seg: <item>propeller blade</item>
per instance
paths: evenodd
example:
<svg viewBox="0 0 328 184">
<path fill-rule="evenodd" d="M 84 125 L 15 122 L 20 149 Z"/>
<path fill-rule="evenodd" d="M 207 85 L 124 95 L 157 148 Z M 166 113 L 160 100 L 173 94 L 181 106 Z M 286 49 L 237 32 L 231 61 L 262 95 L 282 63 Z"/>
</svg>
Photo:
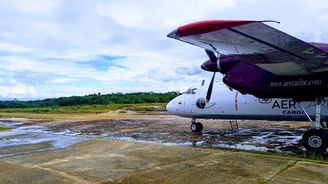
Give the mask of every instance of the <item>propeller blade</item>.
<svg viewBox="0 0 328 184">
<path fill-rule="evenodd" d="M 214 52 L 209 50 L 205 49 L 205 51 L 207 54 L 211 62 L 216 63 L 218 59 Z"/>
<path fill-rule="evenodd" d="M 206 97 L 206 101 L 209 102 L 211 97 L 213 88 L 214 80 L 216 72 L 214 72 L 209 86 Z"/>
</svg>

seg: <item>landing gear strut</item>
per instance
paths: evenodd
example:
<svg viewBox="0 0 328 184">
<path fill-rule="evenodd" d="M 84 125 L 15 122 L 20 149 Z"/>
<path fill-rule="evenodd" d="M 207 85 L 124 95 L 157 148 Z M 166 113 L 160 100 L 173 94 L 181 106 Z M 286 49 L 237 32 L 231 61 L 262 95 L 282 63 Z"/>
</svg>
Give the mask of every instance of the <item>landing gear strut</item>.
<svg viewBox="0 0 328 184">
<path fill-rule="evenodd" d="M 191 126 L 190 127 L 192 132 L 201 132 L 203 130 L 203 126 L 200 122 L 196 122 L 196 120 L 194 117 L 191 122 Z"/>
<path fill-rule="evenodd" d="M 306 132 L 304 134 L 302 138 L 302 143 L 304 147 L 305 147 L 307 151 L 315 152 L 317 153 L 326 152 L 326 151 L 328 147 L 328 142 L 327 137 L 328 139 L 328 133 L 326 129 L 323 129 L 321 122 L 321 111 L 322 99 L 320 98 L 316 98 L 316 108 L 315 121 L 313 122 L 303 107 L 302 108 L 308 117 L 310 119 L 312 128 Z"/>
</svg>

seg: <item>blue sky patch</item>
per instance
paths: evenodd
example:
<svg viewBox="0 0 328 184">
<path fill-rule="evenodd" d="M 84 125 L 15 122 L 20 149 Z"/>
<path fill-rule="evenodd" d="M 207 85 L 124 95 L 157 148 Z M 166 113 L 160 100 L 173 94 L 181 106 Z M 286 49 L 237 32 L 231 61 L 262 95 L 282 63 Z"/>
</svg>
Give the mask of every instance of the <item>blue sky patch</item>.
<svg viewBox="0 0 328 184">
<path fill-rule="evenodd" d="M 93 60 L 77 62 L 82 65 L 87 65 L 97 70 L 98 71 L 104 71 L 108 70 L 109 67 L 114 66 L 118 67 L 125 68 L 125 67 L 119 64 L 119 61 L 128 58 L 125 56 L 115 56 L 103 55 L 99 55 Z"/>
</svg>

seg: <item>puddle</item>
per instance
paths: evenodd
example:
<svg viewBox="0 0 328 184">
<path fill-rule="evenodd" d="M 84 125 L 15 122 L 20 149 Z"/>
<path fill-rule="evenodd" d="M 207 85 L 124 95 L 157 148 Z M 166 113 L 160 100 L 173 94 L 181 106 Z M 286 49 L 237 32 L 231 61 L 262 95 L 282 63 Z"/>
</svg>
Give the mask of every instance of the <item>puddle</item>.
<svg viewBox="0 0 328 184">
<path fill-rule="evenodd" d="M 290 131 L 285 127 L 277 127 L 273 128 L 271 127 L 267 129 L 263 128 L 263 132 L 258 130 L 248 129 L 241 129 L 237 131 L 218 130 L 214 131 L 206 131 L 203 133 L 194 133 L 186 131 L 179 131 L 163 132 L 151 131 L 120 133 L 121 132 L 101 134 L 100 137 L 116 140 L 135 141 L 133 142 L 151 143 L 175 146 L 192 146 L 208 148 L 221 148 L 238 149 L 268 152 L 266 151 L 277 152 L 285 152 L 289 154 L 298 154 L 304 150 L 300 143 L 302 131 Z"/>
<path fill-rule="evenodd" d="M 267 147 L 261 146 L 257 146 L 246 144 L 217 144 L 216 146 L 220 148 L 238 149 L 247 150 L 256 151 L 260 151 L 265 152 L 269 150 Z"/>
<path fill-rule="evenodd" d="M 53 132 L 42 126 L 28 126 L 23 122 L 0 122 L 0 126 L 5 126 L 11 128 L 11 130 L 5 131 L 0 131 L 0 157 L 4 157 L 21 154 L 51 150 L 55 150 L 65 148 L 80 142 L 88 140 L 88 138 L 81 136 L 76 136 L 69 133 L 71 132 L 61 132 L 59 133 Z"/>
<path fill-rule="evenodd" d="M 0 122 L 0 126 L 6 126 L 13 129 L 0 132 L 0 157 L 7 156 L 14 153 L 13 149 L 19 154 L 49 150 L 53 150 L 65 148 L 88 139 L 98 137 L 114 140 L 119 140 L 173 146 L 191 146 L 205 148 L 222 148 L 237 149 L 261 151 L 265 152 L 269 151 L 290 154 L 303 154 L 305 151 L 300 142 L 302 135 L 306 130 L 305 128 L 294 129 L 287 126 L 272 126 L 252 128 L 242 128 L 233 131 L 228 129 L 207 129 L 202 133 L 191 133 L 188 128 L 171 128 L 176 126 L 173 124 L 158 123 L 146 120 L 113 120 L 92 122 L 68 123 L 57 124 L 48 128 L 42 126 L 27 124 L 22 121 L 16 121 L 12 122 L 8 121 Z"/>
</svg>

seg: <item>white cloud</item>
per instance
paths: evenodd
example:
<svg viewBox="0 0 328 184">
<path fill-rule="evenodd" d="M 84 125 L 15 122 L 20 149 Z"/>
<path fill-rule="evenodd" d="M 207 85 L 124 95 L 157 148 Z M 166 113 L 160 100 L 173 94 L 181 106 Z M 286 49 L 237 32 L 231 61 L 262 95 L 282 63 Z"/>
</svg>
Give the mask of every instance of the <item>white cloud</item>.
<svg viewBox="0 0 328 184">
<path fill-rule="evenodd" d="M 127 27 L 136 27 L 140 29 L 159 29 L 166 28 L 178 25 L 192 21 L 199 20 L 210 16 L 221 10 L 234 7 L 236 5 L 235 0 L 207 0 L 206 2 L 202 1 L 194 0 L 156 0 L 158 1 L 147 0 L 141 1 L 143 2 L 134 3 L 128 0 L 122 0 L 120 1 L 97 1 L 96 9 L 99 14 L 100 15 L 109 17 L 117 23 Z"/>
<path fill-rule="evenodd" d="M 104 16 L 108 17 L 112 19 L 117 23 L 122 25 L 126 27 L 134 27 L 141 24 L 144 18 L 141 11 L 140 11 L 135 7 L 132 5 L 131 7 L 131 2 L 122 2 L 106 1 L 102 1 L 101 3 L 100 1 L 96 7 L 96 9 L 100 16 Z"/>
<path fill-rule="evenodd" d="M 53 84 L 63 84 L 75 81 L 78 79 L 70 78 L 55 78 L 55 79 L 48 81 L 48 83 Z"/>
<path fill-rule="evenodd" d="M 60 0 L 43 1 L 45 0 L 27 0 L 11 1 L 3 0 L 0 2 L 2 5 L 2 9 L 5 11 L 14 10 L 10 12 L 14 12 L 16 11 L 17 14 L 21 14 L 21 13 L 33 15 L 38 16 L 44 16 L 53 14 L 56 10 L 60 4 Z"/>
<path fill-rule="evenodd" d="M 34 86 L 28 85 L 21 83 L 17 83 L 13 85 L 1 86 L 0 91 L 0 97 L 7 99 L 10 98 L 12 99 L 17 98 L 30 99 L 37 96 L 37 93 Z"/>
<path fill-rule="evenodd" d="M 7 43 L 0 43 L 0 50 L 3 52 L 11 52 L 20 53 L 33 52 L 33 50 L 23 46 L 15 44 Z"/>
<path fill-rule="evenodd" d="M 79 95 L 96 92 L 115 92 L 184 90 L 188 87 L 199 83 L 204 78 L 209 80 L 212 74 L 204 71 L 190 76 L 190 71 L 196 70 L 207 57 L 202 49 L 166 37 L 167 33 L 181 25 L 195 21 L 207 19 L 252 19 L 256 20 L 273 19 L 281 22 L 281 24 L 269 24 L 279 29 L 307 41 L 317 41 L 328 42 L 328 26 L 327 9 L 327 2 L 323 0 L 308 1 L 304 0 L 271 1 L 253 0 L 210 0 L 206 1 L 188 0 L 163 0 L 153 1 L 149 0 L 135 1 L 122 0 L 118 1 L 97 0 L 93 1 L 68 1 L 54 0 L 50 1 L 36 0 L 24 0 L 20 1 L 0 1 L 0 14 L 2 18 L 0 25 L 0 76 L 8 79 L 0 81 L 3 87 L 0 95 L 7 95 L 27 98 L 34 95 L 38 97 L 50 97 L 68 95 Z M 100 71 L 90 66 L 79 64 L 84 61 L 95 61 L 99 55 L 123 56 L 127 58 L 118 61 L 115 65 L 110 65 L 106 71 Z M 94 81 L 98 85 L 93 85 Z"/>
</svg>

